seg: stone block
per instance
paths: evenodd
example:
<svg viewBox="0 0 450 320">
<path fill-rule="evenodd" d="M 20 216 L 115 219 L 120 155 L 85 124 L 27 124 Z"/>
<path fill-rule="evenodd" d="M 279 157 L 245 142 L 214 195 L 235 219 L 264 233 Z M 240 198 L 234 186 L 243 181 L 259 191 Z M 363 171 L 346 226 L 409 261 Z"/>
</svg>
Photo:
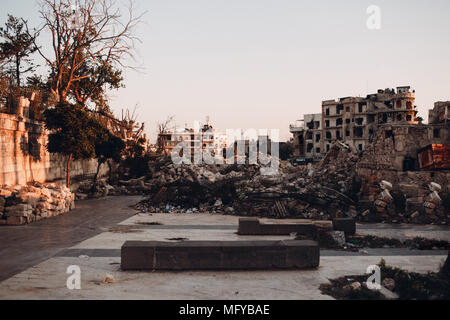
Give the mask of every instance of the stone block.
<svg viewBox="0 0 450 320">
<path fill-rule="evenodd" d="M 27 219 L 24 217 L 8 216 L 6 221 L 7 221 L 6 225 L 23 225 L 27 223 Z"/>
<path fill-rule="evenodd" d="M 128 241 L 122 246 L 121 255 L 121 264 L 122 270 L 254 270 L 277 269 L 301 269 L 318 268 L 320 261 L 320 250 L 318 244 L 313 241 L 300 241 L 291 240 L 287 241 L 200 241 L 174 242 L 143 241 Z"/>
<path fill-rule="evenodd" d="M 289 235 L 293 233 L 304 235 L 311 235 L 315 232 L 316 228 L 312 223 L 290 224 L 263 224 L 256 218 L 243 218 L 239 220 L 238 235 Z"/>
<path fill-rule="evenodd" d="M 355 235 L 356 231 L 356 221 L 352 218 L 338 218 L 333 220 L 333 229 L 336 231 L 340 231 L 344 232 L 346 236 L 353 235 Z"/>
<path fill-rule="evenodd" d="M 238 234 L 243 235 L 256 235 L 260 234 L 260 224 L 259 219 L 255 218 L 241 218 L 240 220 L 239 218 L 239 223 Z"/>
</svg>

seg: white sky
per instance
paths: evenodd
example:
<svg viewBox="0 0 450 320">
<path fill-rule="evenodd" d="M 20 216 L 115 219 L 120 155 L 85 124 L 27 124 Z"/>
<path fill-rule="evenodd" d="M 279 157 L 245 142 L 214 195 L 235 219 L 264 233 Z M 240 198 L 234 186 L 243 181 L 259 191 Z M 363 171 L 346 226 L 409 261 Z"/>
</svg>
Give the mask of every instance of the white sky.
<svg viewBox="0 0 450 320">
<path fill-rule="evenodd" d="M 289 125 L 306 113 L 320 113 L 321 101 L 352 95 L 366 95 L 382 88 L 410 85 L 416 90 L 416 103 L 419 108 L 419 115 L 427 119 L 429 110 L 435 101 L 450 100 L 450 1 L 391 0 L 387 1 L 344 0 L 340 1 L 261 0 L 136 0 L 137 8 L 148 13 L 138 32 L 143 43 L 138 47 L 138 59 L 145 67 L 144 72 L 126 71 L 126 88 L 113 93 L 112 106 L 118 115 L 123 107 L 132 109 L 137 103 L 139 120 L 146 122 L 148 134 L 154 139 L 156 131 L 156 121 L 164 120 L 168 115 L 175 115 L 178 125 L 191 125 L 195 120 L 204 121 L 208 115 L 213 125 L 222 130 L 239 128 L 280 129 L 282 139 L 289 139 Z M 35 24 L 39 23 L 36 5 L 30 0 L 3 1 L 0 13 L 0 23 L 4 22 L 7 13 L 25 17 Z M 368 17 L 366 10 L 369 5 L 378 5 L 382 11 L 381 30 L 367 30 L 366 23 Z"/>
</svg>

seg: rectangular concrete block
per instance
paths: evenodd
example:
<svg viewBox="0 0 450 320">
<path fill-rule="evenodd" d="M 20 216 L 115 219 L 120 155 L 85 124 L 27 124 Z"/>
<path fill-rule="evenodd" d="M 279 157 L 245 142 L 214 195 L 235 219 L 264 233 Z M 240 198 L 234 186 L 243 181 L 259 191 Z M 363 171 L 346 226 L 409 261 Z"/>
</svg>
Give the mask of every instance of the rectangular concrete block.
<svg viewBox="0 0 450 320">
<path fill-rule="evenodd" d="M 320 261 L 320 250 L 318 244 L 313 241 L 301 241 L 290 240 L 286 241 L 197 241 L 175 242 L 141 241 L 127 241 L 121 248 L 121 264 L 122 270 L 133 270 L 137 271 L 152 270 L 255 270 L 278 269 L 301 269 L 318 268 Z"/>
<path fill-rule="evenodd" d="M 255 218 L 241 218 L 240 220 L 239 218 L 239 223 L 238 234 L 243 235 L 257 235 L 261 234 L 260 226 L 260 222 L 259 219 Z"/>
<path fill-rule="evenodd" d="M 312 223 L 294 224 L 264 224 L 260 223 L 259 219 L 255 218 L 241 218 L 239 221 L 238 235 L 289 235 L 293 233 L 296 233 L 300 235 L 313 235 L 316 229 Z"/>
<path fill-rule="evenodd" d="M 345 233 L 347 235 L 355 235 L 356 231 L 356 221 L 352 218 L 335 218 L 337 219 L 333 219 L 333 229 L 336 231 L 341 231 Z"/>
</svg>

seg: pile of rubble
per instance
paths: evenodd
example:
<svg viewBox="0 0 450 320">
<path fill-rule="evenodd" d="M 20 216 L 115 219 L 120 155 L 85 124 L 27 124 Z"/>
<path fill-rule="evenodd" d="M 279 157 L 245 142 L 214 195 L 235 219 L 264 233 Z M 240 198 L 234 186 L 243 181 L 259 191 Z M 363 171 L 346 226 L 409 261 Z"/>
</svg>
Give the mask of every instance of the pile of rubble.
<svg viewBox="0 0 450 320">
<path fill-rule="evenodd" d="M 133 193 L 139 188 L 148 198 L 136 206 L 138 210 L 151 213 L 161 212 L 182 213 L 191 213 L 202 212 L 236 214 L 244 216 L 259 216 L 285 218 L 293 217 L 324 220 L 349 214 L 356 217 L 356 208 L 354 203 L 353 186 L 355 178 L 352 173 L 352 168 L 359 158 L 343 146 L 336 145 L 333 149 L 319 166 L 295 167 L 288 162 L 281 161 L 277 175 L 263 175 L 259 165 L 173 165 L 169 159 L 163 159 L 150 163 L 150 173 L 148 178 L 144 178 L 133 181 L 121 181 L 119 188 L 128 188 L 133 186 Z"/>
<path fill-rule="evenodd" d="M 4 186 L 0 188 L 0 225 L 20 225 L 30 223 L 62 214 L 74 209 L 74 202 L 75 198 L 68 188 L 54 184 L 43 184 L 35 182 L 27 186 Z"/>
<path fill-rule="evenodd" d="M 440 196 L 444 194 L 448 188 L 440 187 L 448 184 L 447 173 L 411 172 L 400 172 L 376 170 L 376 175 L 359 165 L 368 158 L 354 152 L 346 145 L 337 141 L 331 148 L 327 155 L 319 164 L 295 167 L 288 162 L 280 161 L 279 171 L 273 175 L 264 175 L 260 165 L 174 165 L 170 158 L 163 157 L 154 159 L 150 162 L 147 176 L 126 181 L 121 180 L 114 187 L 101 180 L 93 189 L 91 182 L 84 185 L 77 194 L 77 199 L 83 199 L 91 195 L 98 197 L 110 195 L 143 195 L 147 198 L 135 207 L 142 212 L 155 213 L 217 213 L 278 218 L 301 218 L 319 220 L 326 220 L 343 217 L 351 217 L 364 222 L 421 223 L 432 223 L 447 224 L 450 220 Z"/>
</svg>

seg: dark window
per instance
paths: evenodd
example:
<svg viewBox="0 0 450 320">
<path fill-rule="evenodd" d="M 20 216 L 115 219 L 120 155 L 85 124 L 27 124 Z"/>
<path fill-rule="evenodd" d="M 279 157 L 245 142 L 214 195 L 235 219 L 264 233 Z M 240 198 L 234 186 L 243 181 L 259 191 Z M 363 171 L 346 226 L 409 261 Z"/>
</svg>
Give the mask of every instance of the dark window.
<svg viewBox="0 0 450 320">
<path fill-rule="evenodd" d="M 348 130 L 346 130 L 346 137 L 349 137 L 350 135 L 350 131 Z"/>
<path fill-rule="evenodd" d="M 330 145 L 327 145 L 327 152 L 330 151 Z"/>
<path fill-rule="evenodd" d="M 433 132 L 433 137 L 436 138 L 440 138 L 440 129 L 434 129 Z"/>
<path fill-rule="evenodd" d="M 393 137 L 393 131 L 391 130 L 389 130 L 385 132 L 386 139 L 387 138 Z"/>
<path fill-rule="evenodd" d="M 351 120 L 350 119 L 346 119 L 346 124 L 350 124 L 351 122 Z"/>
<path fill-rule="evenodd" d="M 336 139 L 338 139 L 338 141 L 341 137 L 341 132 L 340 131 L 336 131 Z"/>
<path fill-rule="evenodd" d="M 326 127 L 330 127 L 330 121 L 328 120 L 325 121 Z"/>
<path fill-rule="evenodd" d="M 344 119 L 340 118 L 336 120 L 336 126 L 342 126 L 343 122 L 343 120 Z"/>
<path fill-rule="evenodd" d="M 397 121 L 402 121 L 403 120 L 403 116 L 400 114 L 398 114 L 397 117 Z"/>
<path fill-rule="evenodd" d="M 329 116 L 330 114 L 330 109 L 326 109 L 326 115 Z"/>
<path fill-rule="evenodd" d="M 326 132 L 326 139 L 332 139 L 332 135 L 331 132 L 327 131 L 329 132 Z"/>
<path fill-rule="evenodd" d="M 316 148 L 316 153 L 320 153 L 321 151 L 321 149 L 320 148 Z"/>
<path fill-rule="evenodd" d="M 350 107 L 346 107 L 346 112 L 349 113 L 350 111 Z"/>
<path fill-rule="evenodd" d="M 310 131 L 307 135 L 307 140 L 312 140 L 313 138 L 313 133 L 311 132 Z"/>
<path fill-rule="evenodd" d="M 363 145 L 361 144 L 359 144 L 359 150 L 362 151 L 363 151 Z"/>
<path fill-rule="evenodd" d="M 358 105 L 358 109 L 359 113 L 362 113 L 363 111 L 363 107 L 366 105 L 363 103 L 359 103 Z"/>
<path fill-rule="evenodd" d="M 407 110 L 412 110 L 412 105 L 411 101 L 407 101 L 406 106 Z"/>
<path fill-rule="evenodd" d="M 354 131 L 354 136 L 358 138 L 359 138 L 363 137 L 363 128 L 355 128 Z"/>
<path fill-rule="evenodd" d="M 396 108 L 400 109 L 402 107 L 402 103 L 400 100 L 396 102 Z"/>
<path fill-rule="evenodd" d="M 314 145 L 310 143 L 307 145 L 307 153 L 311 153 L 314 147 Z"/>
<path fill-rule="evenodd" d="M 316 142 L 320 142 L 321 136 L 322 135 L 318 134 L 316 136 Z"/>
</svg>

